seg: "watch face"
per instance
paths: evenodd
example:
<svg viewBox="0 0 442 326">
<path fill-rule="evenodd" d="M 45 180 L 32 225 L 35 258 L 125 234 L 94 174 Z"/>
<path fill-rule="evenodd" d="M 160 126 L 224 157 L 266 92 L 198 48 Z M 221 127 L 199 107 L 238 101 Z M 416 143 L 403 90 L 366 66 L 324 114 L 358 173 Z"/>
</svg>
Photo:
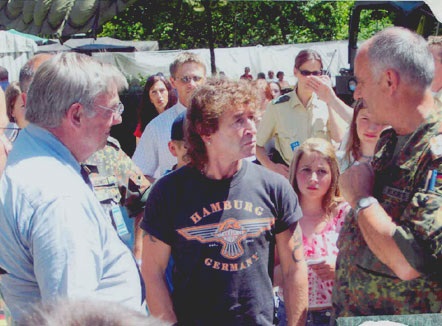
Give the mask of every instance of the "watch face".
<svg viewBox="0 0 442 326">
<path fill-rule="evenodd" d="M 366 197 L 361 199 L 360 199 L 358 203 L 358 206 L 362 208 L 365 208 L 369 206 L 375 202 L 376 202 L 376 199 L 372 197 Z"/>
</svg>

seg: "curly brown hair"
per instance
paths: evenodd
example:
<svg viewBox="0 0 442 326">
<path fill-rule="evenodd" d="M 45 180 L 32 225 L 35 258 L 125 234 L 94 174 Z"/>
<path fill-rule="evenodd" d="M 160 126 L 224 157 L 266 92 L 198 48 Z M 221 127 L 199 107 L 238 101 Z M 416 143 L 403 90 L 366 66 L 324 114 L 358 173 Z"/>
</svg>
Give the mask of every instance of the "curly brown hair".
<svg viewBox="0 0 442 326">
<path fill-rule="evenodd" d="M 228 79 L 210 78 L 207 82 L 196 90 L 192 97 L 190 106 L 187 111 L 185 126 L 185 138 L 187 150 L 187 154 L 190 160 L 190 165 L 202 170 L 208 161 L 206 146 L 203 140 L 202 136 L 209 136 L 217 132 L 219 125 L 219 119 L 226 111 L 233 110 L 244 105 L 249 106 L 257 115 L 259 112 L 259 96 L 256 89 L 250 82 L 242 80 L 237 81 Z"/>
</svg>

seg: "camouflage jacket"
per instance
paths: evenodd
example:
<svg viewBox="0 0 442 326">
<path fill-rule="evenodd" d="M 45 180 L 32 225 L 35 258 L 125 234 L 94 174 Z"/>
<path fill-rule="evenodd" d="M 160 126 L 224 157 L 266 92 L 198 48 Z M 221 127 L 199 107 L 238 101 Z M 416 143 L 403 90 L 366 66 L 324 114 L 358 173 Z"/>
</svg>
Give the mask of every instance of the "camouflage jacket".
<svg viewBox="0 0 442 326">
<path fill-rule="evenodd" d="M 146 179 L 141 171 L 121 148 L 117 140 L 109 137 L 106 146 L 102 149 L 96 152 L 82 165 L 88 172 L 97 197 L 108 213 L 112 205 L 119 205 L 123 206 L 127 209 L 129 216 L 135 216 L 143 211 L 147 198 L 150 182 Z"/>
<path fill-rule="evenodd" d="M 335 287 L 333 293 L 333 303 L 336 316 L 386 315 L 442 312 L 442 207 L 442 116 L 435 114 L 416 130 L 407 140 L 393 163 L 393 156 L 398 137 L 392 128 L 381 135 L 373 163 L 375 175 L 374 195 L 396 224 L 397 228 L 393 236 L 396 243 L 410 264 L 422 275 L 412 281 L 402 281 L 370 251 L 358 227 L 353 210 L 347 217 L 338 240 L 339 255 L 337 259 Z M 430 179 L 433 173 L 437 173 L 434 187 L 430 186 Z"/>
</svg>

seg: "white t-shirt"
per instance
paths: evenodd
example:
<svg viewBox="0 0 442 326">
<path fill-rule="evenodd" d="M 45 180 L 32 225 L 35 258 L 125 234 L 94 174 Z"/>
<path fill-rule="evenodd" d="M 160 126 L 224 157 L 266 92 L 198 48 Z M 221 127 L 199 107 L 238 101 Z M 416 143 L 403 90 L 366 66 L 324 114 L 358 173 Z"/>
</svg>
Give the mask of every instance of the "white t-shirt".
<svg viewBox="0 0 442 326">
<path fill-rule="evenodd" d="M 167 170 L 171 169 L 173 165 L 177 163 L 177 159 L 169 152 L 168 143 L 171 138 L 171 129 L 173 122 L 178 115 L 187 109 L 178 101 L 176 104 L 152 120 L 146 127 L 140 139 L 132 158 L 133 162 L 140 168 L 144 175 L 147 175 L 156 178 L 158 178 L 163 175 Z"/>
</svg>

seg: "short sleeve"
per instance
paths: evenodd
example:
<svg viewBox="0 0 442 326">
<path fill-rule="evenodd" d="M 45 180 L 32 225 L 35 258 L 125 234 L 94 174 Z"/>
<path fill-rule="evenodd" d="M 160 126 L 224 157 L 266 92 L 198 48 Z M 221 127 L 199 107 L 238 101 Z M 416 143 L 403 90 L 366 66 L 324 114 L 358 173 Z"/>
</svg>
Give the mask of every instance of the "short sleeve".
<svg viewBox="0 0 442 326">
<path fill-rule="evenodd" d="M 276 109 L 271 105 L 269 105 L 264 114 L 262 119 L 259 124 L 257 132 L 257 146 L 264 147 L 269 140 L 274 136 L 276 127 L 276 119 L 274 111 Z"/>
<path fill-rule="evenodd" d="M 157 146 L 158 142 L 156 135 L 155 129 L 155 125 L 151 123 L 154 121 L 153 119 L 146 127 L 141 137 L 133 155 L 132 159 L 135 164 L 139 167 L 144 175 L 154 176 L 159 164 L 158 161 L 158 150 Z"/>
<path fill-rule="evenodd" d="M 281 185 L 279 189 L 277 202 L 278 214 L 275 225 L 275 231 L 277 234 L 282 232 L 286 230 L 293 224 L 300 220 L 303 216 L 302 212 L 297 195 L 294 190 L 286 179 L 281 176 Z"/>
<path fill-rule="evenodd" d="M 170 202 L 174 202 L 170 198 L 170 196 L 164 196 L 163 193 L 169 195 L 171 194 L 164 190 L 163 177 L 154 184 L 151 189 L 146 203 L 144 216 L 140 224 L 142 229 L 170 246 L 174 232 L 170 221 L 172 214 L 168 210 L 170 207 Z"/>
</svg>

